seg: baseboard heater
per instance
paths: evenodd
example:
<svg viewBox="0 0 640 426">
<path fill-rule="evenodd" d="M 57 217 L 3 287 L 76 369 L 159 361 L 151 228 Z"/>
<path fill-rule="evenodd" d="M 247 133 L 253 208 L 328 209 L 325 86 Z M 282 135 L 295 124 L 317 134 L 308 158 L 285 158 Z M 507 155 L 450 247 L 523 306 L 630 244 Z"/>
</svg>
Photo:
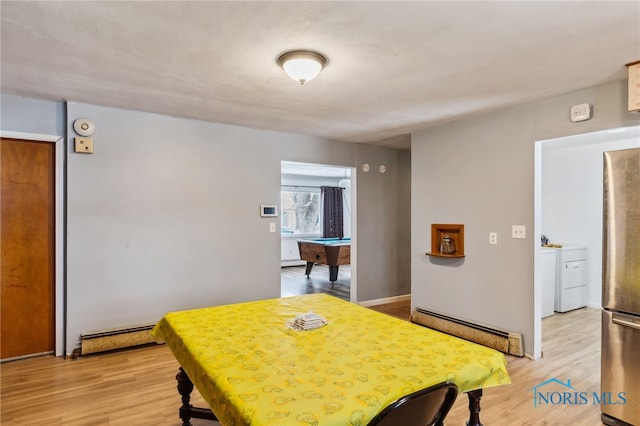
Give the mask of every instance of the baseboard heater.
<svg viewBox="0 0 640 426">
<path fill-rule="evenodd" d="M 93 354 L 97 353 L 149 344 L 156 342 L 150 332 L 154 325 L 140 325 L 137 326 L 92 332 L 81 333 L 81 355 Z"/>
<path fill-rule="evenodd" d="M 523 337 L 521 333 L 508 332 L 473 323 L 420 308 L 416 308 L 411 317 L 412 321 L 418 324 L 486 346 L 500 351 L 504 353 L 522 357 L 524 353 Z"/>
</svg>

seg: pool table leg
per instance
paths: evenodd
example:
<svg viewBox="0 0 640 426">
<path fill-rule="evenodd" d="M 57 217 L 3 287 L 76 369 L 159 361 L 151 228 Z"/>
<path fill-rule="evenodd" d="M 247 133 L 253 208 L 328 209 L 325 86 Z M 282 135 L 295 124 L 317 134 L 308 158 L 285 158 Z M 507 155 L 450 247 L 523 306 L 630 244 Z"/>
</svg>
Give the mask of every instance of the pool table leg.
<svg viewBox="0 0 640 426">
<path fill-rule="evenodd" d="M 330 274 L 330 279 L 332 286 L 337 279 L 338 274 L 338 270 L 339 266 L 338 265 L 332 266 L 330 264 L 329 268 Z"/>
<path fill-rule="evenodd" d="M 314 264 L 314 262 L 311 262 L 307 261 L 306 265 L 305 274 L 307 277 L 308 279 L 310 274 L 310 273 Z"/>
<path fill-rule="evenodd" d="M 467 426 L 483 426 L 480 421 L 479 414 L 481 409 L 480 404 L 480 400 L 482 396 L 482 389 L 478 389 L 471 391 L 467 392 L 468 397 L 469 401 L 469 411 L 470 415 L 469 420 L 467 423 Z"/>
</svg>

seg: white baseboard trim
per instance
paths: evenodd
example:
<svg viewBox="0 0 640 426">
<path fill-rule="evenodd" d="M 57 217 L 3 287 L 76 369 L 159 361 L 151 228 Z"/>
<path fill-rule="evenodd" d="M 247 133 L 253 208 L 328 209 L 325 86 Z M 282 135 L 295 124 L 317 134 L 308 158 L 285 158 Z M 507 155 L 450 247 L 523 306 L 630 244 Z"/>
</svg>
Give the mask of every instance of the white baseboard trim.
<svg viewBox="0 0 640 426">
<path fill-rule="evenodd" d="M 411 299 L 411 294 L 405 294 L 407 295 L 402 295 L 385 298 L 369 300 L 367 301 L 358 302 L 359 305 L 366 307 L 374 306 L 389 303 L 406 301 Z"/>
</svg>

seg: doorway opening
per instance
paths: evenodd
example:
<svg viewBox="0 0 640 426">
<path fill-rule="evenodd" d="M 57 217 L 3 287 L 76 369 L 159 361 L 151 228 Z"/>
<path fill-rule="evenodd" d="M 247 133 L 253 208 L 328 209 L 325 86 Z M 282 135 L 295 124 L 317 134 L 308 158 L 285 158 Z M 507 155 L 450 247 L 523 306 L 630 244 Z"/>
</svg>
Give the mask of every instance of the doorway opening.
<svg viewBox="0 0 640 426">
<path fill-rule="evenodd" d="M 355 300 L 356 293 L 355 266 L 355 174 L 353 168 L 340 166 L 297 162 L 281 161 L 281 198 L 280 202 L 281 222 L 281 297 L 318 293 L 326 293 L 350 301 Z M 319 241 L 323 236 L 323 218 L 321 192 L 323 187 L 340 188 L 341 198 L 342 237 Z M 303 245 L 300 249 L 299 242 Z"/>
<path fill-rule="evenodd" d="M 541 240 L 534 239 L 534 359 L 542 355 L 542 318 L 561 314 L 564 308 L 555 286 L 561 285 L 557 274 L 548 270 L 562 258 L 560 254 L 575 249 L 584 250 L 586 259 L 584 265 L 585 296 L 578 305 L 601 310 L 602 272 L 602 198 L 603 152 L 640 146 L 640 126 L 614 129 L 535 142 L 535 173 L 534 234 Z M 543 242 L 557 246 L 550 252 L 542 246 Z"/>
</svg>

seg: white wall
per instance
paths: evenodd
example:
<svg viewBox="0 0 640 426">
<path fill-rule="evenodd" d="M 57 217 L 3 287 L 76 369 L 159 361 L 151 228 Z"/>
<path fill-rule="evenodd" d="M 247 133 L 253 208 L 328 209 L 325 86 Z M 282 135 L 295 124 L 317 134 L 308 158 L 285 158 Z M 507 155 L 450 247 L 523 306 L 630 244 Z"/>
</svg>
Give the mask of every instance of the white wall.
<svg viewBox="0 0 640 426">
<path fill-rule="evenodd" d="M 412 232 L 411 256 L 412 264 L 412 306 L 417 306 L 507 330 L 523 333 L 525 341 L 525 352 L 532 355 L 541 349 L 534 345 L 536 328 L 539 324 L 534 313 L 534 251 L 539 245 L 539 235 L 534 234 L 534 143 L 540 140 L 640 124 L 639 116 L 626 111 L 626 83 L 616 82 L 501 111 L 490 113 L 416 132 L 412 136 Z M 456 261 L 435 259 L 424 255 L 429 248 L 431 223 L 465 223 L 465 259 Z M 586 102 L 594 105 L 594 118 L 583 123 L 571 123 L 569 119 L 570 106 Z M 513 224 L 527 226 L 526 240 L 510 239 L 511 228 Z M 498 245 L 488 245 L 489 232 L 498 232 Z"/>
<path fill-rule="evenodd" d="M 603 152 L 640 146 L 640 127 L 612 130 L 551 140 L 542 142 L 542 202 L 541 208 L 542 232 L 555 243 L 587 246 L 589 255 L 589 287 L 588 300 L 589 306 L 599 308 L 602 300 L 602 234 Z"/>
<path fill-rule="evenodd" d="M 66 130 L 64 105 L 60 102 L 25 98 L 8 95 L 0 95 L 0 126 L 1 130 L 8 131 L 40 134 L 53 135 L 65 135 Z"/>
<path fill-rule="evenodd" d="M 268 232 L 269 219 L 259 218 L 259 204 L 280 204 L 280 161 L 300 161 L 353 167 L 361 158 L 380 157 L 391 165 L 392 171 L 378 182 L 359 179 L 359 188 L 387 187 L 382 200 L 395 198 L 397 151 L 300 136 L 75 103 L 67 103 L 69 133 L 77 117 L 88 117 L 96 123 L 95 155 L 69 153 L 68 164 L 68 338 L 67 349 L 74 347 L 82 331 L 157 321 L 167 311 L 280 296 L 280 234 Z M 395 296 L 396 269 L 391 267 L 398 255 L 396 218 L 391 215 L 377 218 L 371 223 L 358 219 L 358 234 L 364 242 L 356 265 L 376 275 L 360 281 L 357 300 Z M 387 233 L 391 238 L 377 247 L 389 257 L 384 263 L 371 258 L 366 251 L 368 228 L 373 233 Z M 364 213 L 379 203 L 363 197 L 359 202 Z"/>
<path fill-rule="evenodd" d="M 67 167 L 66 339 L 65 354 L 77 347 L 81 332 L 156 322 L 166 311 L 280 296 L 280 233 L 269 233 L 269 219 L 259 218 L 259 204 L 279 204 L 281 160 L 355 167 L 365 162 L 384 162 L 389 168 L 385 175 L 358 176 L 358 188 L 376 197 L 359 197 L 357 232 L 362 243 L 356 264 L 366 272 L 358 288 L 357 300 L 362 301 L 402 295 L 410 292 L 408 279 L 398 283 L 399 278 L 410 276 L 408 266 L 403 272 L 400 259 L 408 257 L 408 230 L 399 226 L 395 213 L 380 215 L 380 204 L 396 206 L 399 186 L 408 187 L 410 182 L 399 169 L 408 163 L 409 153 L 365 145 L 342 143 L 318 138 L 253 129 L 72 102 L 68 104 L 2 95 L 2 130 L 32 133 L 51 133 L 68 134 L 66 155 Z M 95 154 L 71 153 L 73 120 L 86 116 L 96 123 Z M 385 235 L 384 241 L 377 241 L 378 235 Z"/>
</svg>

